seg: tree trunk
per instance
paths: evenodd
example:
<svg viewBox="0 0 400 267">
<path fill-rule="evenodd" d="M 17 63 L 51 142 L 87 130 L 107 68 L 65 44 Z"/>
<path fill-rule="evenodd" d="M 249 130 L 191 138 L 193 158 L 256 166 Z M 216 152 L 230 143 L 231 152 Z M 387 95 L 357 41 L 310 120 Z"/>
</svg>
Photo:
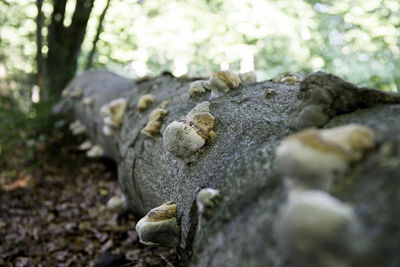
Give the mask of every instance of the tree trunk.
<svg viewBox="0 0 400 267">
<path fill-rule="evenodd" d="M 81 88 L 85 97 L 94 97 L 94 104 L 92 108 L 85 107 L 80 100 L 69 98 L 62 101 L 55 109 L 61 111 L 72 119 L 79 119 L 87 126 L 89 138 L 104 148 L 106 156 L 117 162 L 120 186 L 127 197 L 131 212 L 141 217 L 151 209 L 169 201 L 174 201 L 178 206 L 178 220 L 181 231 L 179 247 L 185 262 L 195 266 L 297 266 L 296 262 L 290 262 L 278 247 L 273 228 L 277 221 L 279 209 L 285 201 L 286 195 L 282 180 L 282 174 L 275 162 L 275 149 L 283 138 L 301 128 L 310 126 L 329 127 L 356 122 L 373 128 L 380 144 L 372 151 L 338 184 L 329 192 L 337 198 L 353 206 L 365 228 L 365 236 L 374 244 L 371 250 L 357 266 L 400 266 L 400 256 L 397 249 L 400 238 L 399 211 L 397 204 L 400 200 L 398 185 L 400 181 L 400 98 L 398 94 L 387 94 L 373 89 L 359 88 L 332 75 L 321 73 L 312 74 L 300 84 L 275 83 L 271 81 L 242 85 L 225 96 L 212 100 L 210 107 L 211 113 L 216 119 L 216 136 L 202 150 L 201 155 L 196 162 L 183 166 L 164 148 L 162 134 L 167 126 L 173 121 L 182 119 L 197 104 L 210 98 L 208 93 L 190 99 L 187 92 L 191 80 L 164 76 L 138 83 L 106 71 L 90 71 L 71 81 L 66 88 L 70 90 Z M 121 97 L 128 99 L 128 107 L 121 130 L 113 136 L 105 136 L 102 131 L 103 124 L 99 108 L 110 100 Z M 195 201 L 198 190 L 208 187 L 220 190 L 222 198 L 220 205 L 209 221 L 199 215 Z M 149 113 L 166 99 L 170 102 L 165 108 L 167 112 L 159 136 L 149 138 L 140 132 L 148 120 Z M 142 113 L 137 110 L 137 99 L 144 94 L 152 94 L 156 101 L 149 109 Z M 308 107 L 322 106 L 315 112 L 320 114 L 308 113 Z M 309 90 L 326 90 L 325 93 L 307 95 Z M 385 146 L 390 146 L 389 152 L 385 151 Z"/>
<path fill-rule="evenodd" d="M 96 33 L 95 37 L 92 43 L 92 48 L 90 52 L 88 57 L 86 66 L 86 70 L 90 69 L 92 66 L 94 57 L 96 50 L 97 43 L 100 37 L 100 35 L 103 29 L 103 22 L 105 18 L 105 16 L 109 7 L 110 1 L 112 0 L 108 0 L 104 9 L 102 13 L 99 18 L 99 22 Z"/>
<path fill-rule="evenodd" d="M 80 51 L 81 45 L 84 39 L 87 24 L 93 6 L 94 0 L 77 0 L 71 23 L 68 27 L 65 27 L 63 23 L 65 14 L 66 0 L 61 0 L 57 1 L 53 0 L 53 11 L 51 19 L 51 23 L 49 27 L 48 42 L 49 49 L 46 61 L 49 79 L 49 86 L 53 97 L 56 98 L 60 95 L 62 89 L 75 74 L 77 67 L 77 62 Z"/>
</svg>

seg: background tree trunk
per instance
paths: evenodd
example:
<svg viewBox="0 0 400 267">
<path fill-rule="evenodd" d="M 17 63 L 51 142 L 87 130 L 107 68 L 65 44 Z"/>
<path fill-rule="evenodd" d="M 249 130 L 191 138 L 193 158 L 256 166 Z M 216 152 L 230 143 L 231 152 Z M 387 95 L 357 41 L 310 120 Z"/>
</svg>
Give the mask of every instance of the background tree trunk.
<svg viewBox="0 0 400 267">
<path fill-rule="evenodd" d="M 53 12 L 51 18 L 51 23 L 49 27 L 48 40 L 48 45 L 49 49 L 46 62 L 47 66 L 50 90 L 53 97 L 57 98 L 60 94 L 62 89 L 75 74 L 77 67 L 77 62 L 82 43 L 85 35 L 87 23 L 93 6 L 94 0 L 77 0 L 71 23 L 68 27 L 64 26 L 65 11 L 67 0 L 53 0 Z"/>
<path fill-rule="evenodd" d="M 369 88 L 359 88 L 334 76 L 322 73 L 311 75 L 300 84 L 281 84 L 268 81 L 241 86 L 225 96 L 212 100 L 210 109 L 216 120 L 216 137 L 203 148 L 199 160 L 181 168 L 174 157 L 164 149 L 161 134 L 172 121 L 182 119 L 196 104 L 209 99 L 208 93 L 190 99 L 187 92 L 191 80 L 164 76 L 138 83 L 106 71 L 90 71 L 68 83 L 67 89 L 82 88 L 85 97 L 94 97 L 94 108 L 87 108 L 78 100 L 69 98 L 62 101 L 55 109 L 64 113 L 72 119 L 80 119 L 87 127 L 87 136 L 105 149 L 105 155 L 117 162 L 120 185 L 128 200 L 130 211 L 139 216 L 167 201 L 174 201 L 178 206 L 178 220 L 181 228 L 180 249 L 185 262 L 198 266 L 296 266 L 296 262 L 289 262 L 277 245 L 273 229 L 278 217 L 278 210 L 286 200 L 282 180 L 282 175 L 275 162 L 275 149 L 283 138 L 296 131 L 291 127 L 302 125 L 313 126 L 314 122 L 305 116 L 304 107 L 318 104 L 321 99 L 314 95 L 301 99 L 309 88 L 332 90 L 337 94 L 329 94 L 335 105 L 323 110 L 330 119 L 322 123 L 318 121 L 319 127 L 331 127 L 354 122 L 366 125 L 374 130 L 380 145 L 372 151 L 345 177 L 328 193 L 353 206 L 365 228 L 365 235 L 373 245 L 373 249 L 358 266 L 400 266 L 400 256 L 397 249 L 400 236 L 398 220 L 400 213 L 397 205 L 400 201 L 398 186 L 400 179 L 400 100 L 399 94 L 386 94 Z M 104 136 L 102 132 L 103 122 L 99 111 L 101 106 L 118 97 L 125 97 L 129 103 L 121 130 L 114 136 Z M 223 200 L 211 220 L 207 221 L 198 213 L 195 199 L 198 191 L 205 186 L 220 190 Z M 164 100 L 170 101 L 166 108 L 168 112 L 159 135 L 152 140 L 139 132 L 147 123 L 149 113 Z M 142 114 L 137 109 L 137 101 L 140 96 L 150 92 L 157 102 Z"/>
</svg>

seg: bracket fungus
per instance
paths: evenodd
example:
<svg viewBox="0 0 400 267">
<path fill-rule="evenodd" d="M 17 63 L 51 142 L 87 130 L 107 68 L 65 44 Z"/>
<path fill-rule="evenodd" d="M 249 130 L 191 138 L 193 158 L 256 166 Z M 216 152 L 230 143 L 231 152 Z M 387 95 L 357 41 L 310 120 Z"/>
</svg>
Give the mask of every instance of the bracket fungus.
<svg viewBox="0 0 400 267">
<path fill-rule="evenodd" d="M 103 133 L 106 135 L 111 135 L 115 130 L 119 129 L 122 124 L 127 105 L 127 100 L 124 98 L 119 98 L 113 100 L 108 103 L 103 105 L 100 110 L 101 115 L 102 113 L 103 119 L 103 123 L 105 124 L 103 128 Z"/>
<path fill-rule="evenodd" d="M 87 107 L 89 108 L 93 106 L 94 98 L 92 97 L 86 97 L 82 99 L 82 103 Z"/>
<path fill-rule="evenodd" d="M 302 76 L 296 73 L 289 72 L 286 72 L 279 74 L 270 80 L 274 81 L 272 82 L 281 83 L 290 83 L 301 82 L 302 80 Z"/>
<path fill-rule="evenodd" d="M 211 85 L 209 81 L 205 80 L 199 80 L 192 82 L 189 87 L 189 96 L 192 97 L 196 95 L 197 94 L 201 94 L 211 90 Z"/>
<path fill-rule="evenodd" d="M 137 108 L 139 112 L 142 112 L 148 109 L 155 101 L 153 95 L 149 94 L 145 94 L 140 97 L 138 101 Z"/>
<path fill-rule="evenodd" d="M 253 71 L 248 72 L 239 74 L 239 77 L 242 83 L 250 83 L 257 82 L 257 78 L 255 72 Z"/>
<path fill-rule="evenodd" d="M 223 71 L 219 71 L 210 78 L 211 92 L 212 90 L 211 94 L 210 99 L 214 99 L 220 97 L 224 95 L 233 89 L 239 88 L 241 81 L 238 75 L 230 71 L 225 70 Z"/>
<path fill-rule="evenodd" d="M 102 157 L 104 155 L 104 151 L 102 147 L 101 146 L 97 144 L 98 145 L 94 145 L 91 149 L 86 152 L 86 155 L 90 158 Z"/>
<path fill-rule="evenodd" d="M 127 199 L 126 198 L 124 194 L 121 195 L 123 196 L 114 196 L 109 199 L 107 203 L 107 208 L 119 214 L 121 214 L 125 213 L 128 209 Z"/>
<path fill-rule="evenodd" d="M 69 125 L 70 130 L 71 130 L 73 135 L 78 135 L 86 132 L 86 126 L 79 120 L 75 120 L 74 122 Z"/>
<path fill-rule="evenodd" d="M 149 120 L 145 127 L 141 130 L 142 133 L 150 137 L 154 137 L 155 135 L 159 134 L 160 129 L 165 116 L 166 116 L 167 112 L 166 110 L 161 108 L 157 108 L 151 112 L 149 116 Z"/>
<path fill-rule="evenodd" d="M 328 189 L 334 181 L 334 179 L 345 175 L 352 164 L 358 161 L 364 156 L 367 151 L 375 146 L 375 136 L 373 130 L 367 127 L 356 124 L 350 124 L 328 129 L 319 130 L 314 128 L 303 130 L 284 139 L 276 150 L 277 161 L 284 173 L 288 187 L 300 187 L 309 188 Z"/>
<path fill-rule="evenodd" d="M 219 190 L 214 189 L 210 188 L 204 188 L 199 191 L 196 198 L 196 203 L 200 213 L 207 220 L 211 219 L 213 215 L 221 200 L 221 196 Z"/>
<path fill-rule="evenodd" d="M 328 194 L 320 190 L 299 191 L 293 190 L 289 195 L 288 201 L 282 209 L 276 225 L 276 232 L 280 247 L 284 250 L 288 257 L 302 267 L 348 267 L 352 257 L 357 257 L 364 253 L 368 245 L 368 241 L 363 234 L 362 228 L 352 208 L 346 204 L 341 202 Z"/>
<path fill-rule="evenodd" d="M 69 95 L 69 90 L 70 89 L 66 88 L 62 90 L 61 97 L 63 98 L 67 98 Z"/>
<path fill-rule="evenodd" d="M 84 142 L 79 145 L 79 150 L 84 151 L 89 150 L 93 145 L 91 141 L 89 140 L 85 140 Z"/>
<path fill-rule="evenodd" d="M 78 87 L 75 88 L 69 92 L 69 95 L 70 97 L 79 99 L 80 98 L 84 95 L 83 94 L 82 90 Z"/>
<path fill-rule="evenodd" d="M 176 247 L 179 243 L 179 228 L 177 222 L 177 205 L 171 201 L 159 206 L 149 211 L 146 216 L 139 220 L 136 226 L 136 231 L 142 244 L 153 246 L 157 245 L 171 247 Z"/>
<path fill-rule="evenodd" d="M 188 114 L 184 120 L 178 121 L 174 121 L 168 125 L 163 134 L 163 142 L 165 147 L 172 155 L 186 163 L 194 162 L 196 160 L 199 149 L 215 136 L 214 128 L 215 124 L 215 118 L 210 114 L 209 109 L 210 102 L 206 101 L 199 104 Z"/>
</svg>

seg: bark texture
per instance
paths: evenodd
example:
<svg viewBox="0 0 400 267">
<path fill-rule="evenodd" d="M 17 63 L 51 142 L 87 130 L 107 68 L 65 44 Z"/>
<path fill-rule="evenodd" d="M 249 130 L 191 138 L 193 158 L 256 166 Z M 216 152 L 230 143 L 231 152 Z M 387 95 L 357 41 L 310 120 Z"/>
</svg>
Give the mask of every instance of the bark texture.
<svg viewBox="0 0 400 267">
<path fill-rule="evenodd" d="M 47 39 L 49 48 L 46 60 L 46 64 L 50 90 L 50 94 L 55 98 L 59 96 L 64 86 L 72 79 L 77 68 L 78 58 L 84 38 L 86 32 L 86 28 L 94 2 L 94 0 L 77 0 L 72 18 L 71 23 L 68 27 L 64 26 L 65 12 L 67 0 L 53 0 L 53 11 L 51 17 L 51 23 L 48 29 L 49 31 Z"/>
<path fill-rule="evenodd" d="M 182 119 L 198 103 L 208 100 L 209 92 L 189 99 L 188 90 L 191 79 L 175 78 L 167 75 L 146 81 L 136 82 L 106 71 L 89 71 L 69 83 L 67 89 L 81 88 L 85 97 L 94 97 L 94 107 L 86 108 L 80 100 L 66 98 L 55 109 L 74 119 L 79 118 L 88 128 L 87 135 L 105 149 L 106 155 L 117 162 L 120 184 L 128 199 L 130 211 L 142 217 L 151 209 L 168 201 L 174 201 L 178 206 L 178 220 L 181 228 L 180 249 L 185 262 L 194 266 L 296 266 L 296 262 L 290 262 L 278 247 L 274 232 L 279 210 L 286 198 L 281 172 L 275 162 L 275 149 L 284 137 L 304 127 L 331 127 L 354 122 L 369 126 L 375 131 L 379 144 L 345 177 L 339 181 L 329 193 L 354 207 L 365 228 L 365 234 L 373 245 L 369 253 L 351 266 L 400 266 L 400 256 L 397 252 L 400 238 L 399 210 L 396 204 L 400 202 L 400 96 L 366 88 L 359 88 L 335 76 L 319 72 L 307 77 L 302 83 L 282 84 L 269 81 L 242 85 L 225 96 L 212 100 L 210 107 L 211 113 L 216 119 L 216 137 L 202 149 L 200 158 L 195 162 L 180 168 L 176 159 L 163 148 L 162 132 L 172 121 Z M 105 137 L 102 132 L 103 123 L 99 110 L 102 105 L 120 97 L 128 98 L 128 106 L 121 130 L 113 136 Z M 208 222 L 199 215 L 195 201 L 197 192 L 205 186 L 220 190 L 222 198 L 219 208 Z M 158 137 L 150 138 L 140 132 L 147 122 L 149 113 L 166 99 L 170 102 L 165 108 L 168 112 Z M 152 94 L 156 101 L 149 109 L 142 113 L 137 110 L 137 101 L 142 94 Z"/>
</svg>

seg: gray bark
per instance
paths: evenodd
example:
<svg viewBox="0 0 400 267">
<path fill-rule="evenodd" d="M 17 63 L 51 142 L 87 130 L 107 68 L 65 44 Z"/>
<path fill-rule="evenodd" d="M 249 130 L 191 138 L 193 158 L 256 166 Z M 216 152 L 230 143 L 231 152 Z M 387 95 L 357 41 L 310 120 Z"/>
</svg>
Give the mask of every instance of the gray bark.
<svg viewBox="0 0 400 267">
<path fill-rule="evenodd" d="M 163 76 L 146 81 L 136 82 L 105 71 L 89 71 L 70 82 L 67 88 L 81 87 L 85 96 L 94 96 L 94 109 L 88 110 L 79 100 L 65 99 L 55 108 L 72 118 L 79 118 L 87 125 L 89 137 L 104 148 L 107 156 L 117 162 L 120 185 L 128 200 L 130 211 L 141 217 L 148 211 L 168 201 L 174 201 L 178 206 L 178 220 L 181 228 L 180 249 L 185 262 L 194 266 L 296 266 L 296 262 L 290 262 L 278 247 L 274 233 L 274 226 L 280 209 L 286 198 L 281 172 L 275 162 L 275 149 L 284 137 L 302 128 L 311 126 L 330 127 L 354 122 L 366 125 L 374 129 L 380 144 L 358 164 L 329 193 L 354 207 L 365 228 L 365 234 L 373 245 L 369 254 L 353 266 L 400 266 L 399 242 L 400 238 L 400 210 L 397 206 L 400 201 L 400 105 L 399 94 L 391 94 L 368 88 L 359 88 L 335 76 L 319 72 L 308 77 L 300 84 L 281 84 L 267 81 L 240 86 L 225 96 L 212 100 L 210 110 L 216 120 L 216 137 L 203 148 L 199 160 L 180 169 L 177 160 L 164 149 L 161 134 L 172 121 L 182 119 L 196 104 L 209 99 L 209 92 L 190 99 L 187 91 L 191 80 Z M 99 112 L 100 106 L 118 97 L 127 97 L 128 107 L 121 130 L 115 136 L 107 137 L 102 134 L 102 119 Z M 211 220 L 205 221 L 198 213 L 195 201 L 197 192 L 204 187 L 219 189 L 222 196 L 221 204 Z M 166 109 L 168 113 L 163 123 L 160 136 L 150 139 L 139 132 L 147 123 L 149 113 L 164 100 L 171 100 Z M 142 113 L 137 111 L 137 101 L 140 95 L 152 93 L 157 101 L 150 109 Z M 277 92 L 266 97 L 265 92 L 271 89 Z"/>
</svg>

